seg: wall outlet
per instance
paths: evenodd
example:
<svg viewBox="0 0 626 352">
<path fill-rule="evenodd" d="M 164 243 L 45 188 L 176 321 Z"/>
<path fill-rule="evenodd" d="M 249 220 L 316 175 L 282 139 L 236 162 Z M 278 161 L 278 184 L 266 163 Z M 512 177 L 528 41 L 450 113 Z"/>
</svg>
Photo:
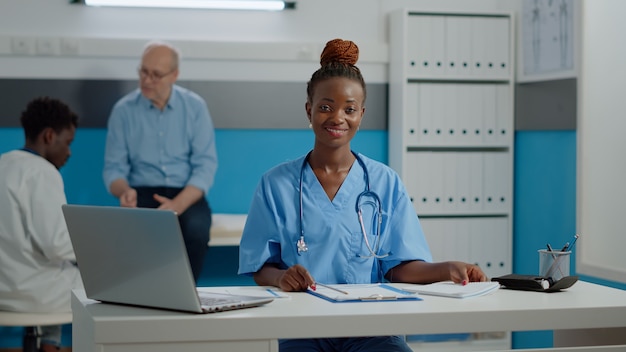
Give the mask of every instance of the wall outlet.
<svg viewBox="0 0 626 352">
<path fill-rule="evenodd" d="M 24 37 L 11 37 L 11 52 L 16 55 L 28 55 L 32 54 L 34 50 L 35 42 L 34 38 Z"/>
<path fill-rule="evenodd" d="M 60 54 L 63 55 L 71 56 L 75 55 L 79 55 L 79 39 L 75 38 L 62 38 L 60 42 Z"/>
<path fill-rule="evenodd" d="M 59 50 L 58 49 L 59 45 L 58 43 L 58 39 L 54 38 L 37 38 L 36 43 L 36 54 L 46 56 L 57 55 Z"/>
</svg>

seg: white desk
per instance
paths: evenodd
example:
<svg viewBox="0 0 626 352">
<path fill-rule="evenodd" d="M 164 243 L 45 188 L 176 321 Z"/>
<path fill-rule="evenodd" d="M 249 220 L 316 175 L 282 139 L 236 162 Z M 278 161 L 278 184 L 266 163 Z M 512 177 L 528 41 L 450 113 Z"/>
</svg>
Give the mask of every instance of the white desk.
<svg viewBox="0 0 626 352">
<path fill-rule="evenodd" d="M 216 213 L 212 215 L 212 225 L 210 231 L 210 239 L 207 246 L 217 247 L 222 246 L 238 246 L 240 241 L 247 217 L 247 214 L 230 214 Z"/>
<path fill-rule="evenodd" d="M 422 296 L 424 301 L 360 303 L 331 303 L 306 293 L 293 293 L 290 298 L 280 299 L 262 307 L 212 314 L 199 315 L 104 304 L 86 299 L 84 291 L 74 291 L 72 295 L 73 325 L 73 349 L 77 351 L 122 352 L 162 352 L 175 350 L 179 352 L 214 351 L 277 351 L 277 338 L 328 337 L 403 334 L 424 334 L 470 332 L 547 330 L 555 330 L 555 345 L 568 345 L 570 341 L 574 344 L 598 343 L 591 338 L 594 333 L 599 333 L 604 342 L 623 345 L 612 350 L 626 350 L 626 292 L 585 282 L 578 282 L 567 291 L 556 293 L 523 292 L 502 289 L 488 296 L 460 299 Z"/>
</svg>

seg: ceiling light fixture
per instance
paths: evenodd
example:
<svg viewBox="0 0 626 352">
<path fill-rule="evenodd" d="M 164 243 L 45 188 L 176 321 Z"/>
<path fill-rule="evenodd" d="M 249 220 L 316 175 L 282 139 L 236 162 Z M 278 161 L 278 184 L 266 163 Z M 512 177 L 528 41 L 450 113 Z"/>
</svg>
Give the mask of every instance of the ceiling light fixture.
<svg viewBox="0 0 626 352">
<path fill-rule="evenodd" d="M 279 11 L 286 9 L 295 9 L 295 2 L 264 0 L 251 0 L 249 1 L 237 0 L 149 0 L 82 0 L 86 5 L 91 6 L 133 7 L 171 8 L 204 9 L 231 10 L 256 10 Z"/>
</svg>

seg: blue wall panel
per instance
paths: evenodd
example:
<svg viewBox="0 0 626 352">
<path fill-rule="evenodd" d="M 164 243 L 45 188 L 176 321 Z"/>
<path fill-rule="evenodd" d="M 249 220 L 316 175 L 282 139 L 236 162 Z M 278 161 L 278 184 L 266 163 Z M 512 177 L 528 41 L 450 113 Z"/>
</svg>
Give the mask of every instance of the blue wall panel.
<svg viewBox="0 0 626 352">
<path fill-rule="evenodd" d="M 576 131 L 518 131 L 515 138 L 514 191 L 513 267 L 515 273 L 528 274 L 538 274 L 539 267 L 537 250 L 545 248 L 548 242 L 556 248 L 571 240 L 576 230 Z M 553 335 L 551 331 L 513 332 L 513 348 L 539 348 L 552 347 Z M 575 271 L 573 257 L 571 271 L 573 275 Z"/>
<path fill-rule="evenodd" d="M 576 131 L 525 131 L 516 133 L 515 147 L 514 212 L 514 271 L 521 273 L 538 274 L 538 249 L 545 249 L 548 242 L 556 248 L 560 248 L 574 237 L 576 227 Z"/>
<path fill-rule="evenodd" d="M 258 181 L 263 173 L 279 163 L 296 158 L 308 152 L 313 146 L 313 133 L 309 130 L 216 130 L 216 141 L 219 163 L 214 185 L 209 194 L 209 198 L 213 211 L 219 213 L 247 213 L 250 202 Z M 103 205 L 118 205 L 117 200 L 108 193 L 103 183 L 102 174 L 106 129 L 78 128 L 72 147 L 72 155 L 68 162 L 61 170 L 65 183 L 67 198 L 69 203 Z M 361 130 L 352 142 L 352 149 L 384 163 L 387 163 L 387 132 L 380 130 Z M 24 143 L 23 131 L 19 128 L 2 128 L 0 132 L 0 154 L 5 152 L 22 147 Z"/>
<path fill-rule="evenodd" d="M 300 157 L 308 152 L 312 148 L 314 140 L 312 130 L 217 130 L 216 135 L 219 164 L 214 186 L 211 190 L 209 196 L 210 203 L 214 211 L 220 213 L 247 213 L 253 193 L 262 174 L 277 164 Z M 372 158 L 387 163 L 387 131 L 376 131 L 368 130 L 358 132 L 352 143 L 353 149 Z"/>
</svg>

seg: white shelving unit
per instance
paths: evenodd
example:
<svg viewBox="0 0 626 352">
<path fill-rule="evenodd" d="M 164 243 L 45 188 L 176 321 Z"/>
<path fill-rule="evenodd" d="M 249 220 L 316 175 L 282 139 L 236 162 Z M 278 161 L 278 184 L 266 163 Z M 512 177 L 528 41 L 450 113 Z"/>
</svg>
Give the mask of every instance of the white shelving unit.
<svg viewBox="0 0 626 352">
<path fill-rule="evenodd" d="M 490 278 L 512 272 L 512 225 L 514 106 L 514 35 L 513 16 L 509 13 L 426 12 L 403 9 L 390 13 L 389 163 L 401 176 L 421 221 L 435 261 L 459 260 L 478 264 Z M 467 340 L 460 342 L 419 342 L 415 346 L 448 349 L 458 344 L 457 350 L 465 350 L 469 344 L 488 350 L 510 348 L 510 332 L 485 335 L 467 334 Z"/>
</svg>

